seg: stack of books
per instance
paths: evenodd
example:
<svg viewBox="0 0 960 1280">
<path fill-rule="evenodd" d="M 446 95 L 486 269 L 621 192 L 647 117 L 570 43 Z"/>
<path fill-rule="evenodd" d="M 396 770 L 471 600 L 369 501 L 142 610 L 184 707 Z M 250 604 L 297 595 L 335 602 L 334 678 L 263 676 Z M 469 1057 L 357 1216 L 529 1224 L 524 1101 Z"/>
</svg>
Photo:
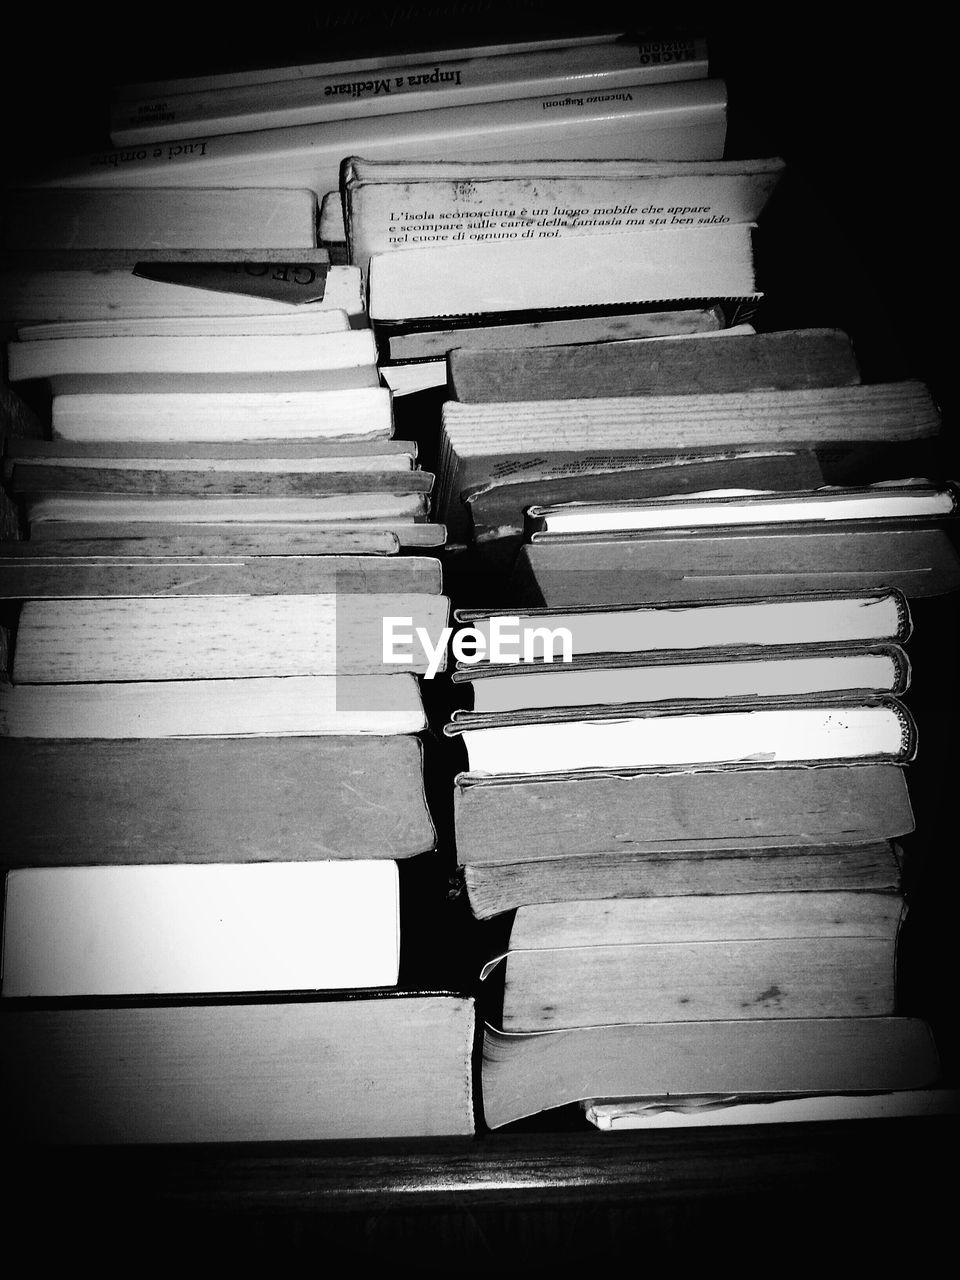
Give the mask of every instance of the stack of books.
<svg viewBox="0 0 960 1280">
<path fill-rule="evenodd" d="M 444 537 L 428 518 L 433 476 L 420 468 L 413 444 L 395 439 L 390 392 L 379 385 L 372 334 L 356 310 L 276 300 L 246 316 L 218 304 L 239 294 L 146 278 L 183 265 L 168 242 L 190 234 L 151 192 L 102 192 L 83 193 L 81 226 L 107 252 L 114 223 L 133 240 L 132 206 L 163 218 L 160 249 L 123 248 L 145 270 L 142 308 L 101 277 L 97 319 L 67 303 L 28 326 L 17 309 L 6 313 L 8 382 L 36 412 L 37 435 L 4 434 L 4 485 L 22 534 L 0 545 L 0 591 L 9 632 L 0 713 L 4 787 L 3 1109 L 10 1131 L 30 1141 L 231 1141 L 472 1133 L 473 998 L 451 987 L 410 983 L 404 863 L 435 857 L 436 829 L 426 798 L 422 647 L 407 660 L 383 657 L 385 619 L 440 635 L 449 615 L 437 556 L 416 553 Z M 255 281 L 258 260 L 283 273 L 287 244 L 234 250 L 211 237 L 183 254 L 192 270 L 241 268 Z M 63 195 L 29 195 L 31 218 L 52 227 L 64 213 Z M 226 216 L 239 192 L 190 192 L 213 225 L 221 195 Z M 90 283 L 97 271 L 66 247 L 60 259 Z M 434 1081 L 420 1070 L 425 1042 L 440 1065 Z M 297 200 L 315 237 L 316 197 Z"/>
<path fill-rule="evenodd" d="M 452 679 L 470 705 L 454 711 L 445 732 L 461 744 L 462 769 L 455 781 L 455 840 L 466 893 L 475 917 L 490 920 L 493 954 L 482 975 L 491 990 L 483 1071 L 484 1117 L 492 1128 L 580 1096 L 879 1094 L 934 1086 L 939 1076 L 927 1026 L 897 1017 L 897 947 L 904 909 L 899 841 L 915 826 L 905 774 L 916 748 L 916 726 L 901 696 L 909 686 L 910 608 L 901 592 L 881 590 L 864 596 L 814 595 L 663 606 L 457 613 L 465 627 L 454 646 L 494 656 L 461 661 Z M 548 1087 L 539 1073 L 543 1054 L 558 1077 Z"/>
<path fill-rule="evenodd" d="M 952 486 L 936 470 L 941 415 L 921 382 L 864 383 L 847 334 L 831 328 L 761 332 L 764 281 L 755 256 L 782 159 L 725 159 L 727 90 L 697 33 L 635 34 L 580 29 L 118 86 L 109 123 L 112 147 L 16 175 L 0 227 L 0 308 L 6 380 L 0 587 L 6 679 L 0 686 L 0 748 L 7 782 L 0 1106 L 12 1132 L 30 1141 L 163 1143 L 470 1134 L 575 1102 L 598 1127 L 701 1121 L 762 1100 L 766 1119 L 924 1110 L 941 1105 L 939 1055 L 926 1022 L 900 1013 L 896 967 L 906 903 L 902 848 L 915 822 L 906 781 L 918 734 L 909 706 L 911 599 L 960 587 Z M 461 901 L 491 942 L 482 976 L 461 983 L 473 935 L 454 936 L 433 907 L 438 861 L 462 877 Z M 447 965 L 426 979 L 410 958 L 418 935 Z M 525 647 L 570 632 L 569 662 Z M 447 397 L 437 421 L 417 409 L 420 390 Z M 450 600 L 457 604 L 453 675 L 446 676 Z M 428 799 L 438 781 L 453 843 Z M 396 438 L 400 398 L 417 430 Z M 507 657 L 503 636 L 515 622 L 524 631 Z M 475 997 L 490 1016 L 478 1035 Z"/>
<path fill-rule="evenodd" d="M 483 34 L 476 23 L 459 44 L 431 45 L 429 33 L 419 47 L 367 51 L 333 60 L 116 86 L 109 124 L 111 146 L 59 165 L 37 166 L 30 179 L 37 184 L 86 187 L 307 186 L 320 198 L 339 189 L 340 163 L 351 153 L 374 160 L 403 159 L 713 159 L 722 156 L 726 135 L 727 84 L 710 74 L 707 45 L 699 33 L 599 28 L 587 19 L 559 24 L 561 30 L 512 34 L 510 16 L 501 14 L 500 35 Z"/>
<path fill-rule="evenodd" d="M 955 541 L 956 489 L 913 468 L 935 455 L 941 418 L 926 386 L 913 382 L 864 384 L 848 338 L 838 330 L 739 331 L 728 309 L 715 332 L 537 344 L 534 325 L 647 305 L 761 303 L 748 246 L 750 227 L 665 226 L 524 245 L 385 247 L 362 262 L 384 371 L 397 339 L 416 333 L 446 344 L 446 376 L 438 459 L 438 510 L 447 528 L 458 619 L 454 705 L 445 733 L 457 743 L 453 838 L 472 913 L 490 922 L 493 955 L 483 971 L 492 1013 L 485 1039 L 482 1090 L 485 1122 L 493 1128 L 562 1102 L 627 1096 L 828 1097 L 905 1094 L 898 1106 L 932 1107 L 940 1070 L 928 1025 L 901 1015 L 895 974 L 905 904 L 899 843 L 915 826 L 905 774 L 916 748 L 916 727 L 906 704 L 909 595 L 949 592 L 960 585 Z M 510 336 L 530 325 L 523 343 L 489 340 L 506 319 Z M 571 650 L 559 659 L 535 648 L 566 640 Z M 645 296 L 631 273 L 646 272 L 653 286 Z"/>
</svg>

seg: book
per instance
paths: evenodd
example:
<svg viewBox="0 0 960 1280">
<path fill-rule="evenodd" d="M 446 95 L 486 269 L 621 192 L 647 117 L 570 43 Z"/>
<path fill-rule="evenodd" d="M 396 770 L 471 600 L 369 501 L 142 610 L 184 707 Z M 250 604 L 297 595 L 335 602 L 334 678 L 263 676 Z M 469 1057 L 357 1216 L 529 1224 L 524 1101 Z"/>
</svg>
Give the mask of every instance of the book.
<svg viewBox="0 0 960 1280">
<path fill-rule="evenodd" d="M 471 1058 L 474 1036 L 474 1001 L 453 992 L 381 991 L 367 995 L 259 1001 L 218 1001 L 46 1009 L 4 1008 L 0 1071 L 5 1129 L 23 1143 L 216 1143 L 471 1135 L 474 1131 Z"/>
<path fill-rule="evenodd" d="M 201 388 L 213 381 L 213 375 L 229 374 L 238 388 L 250 385 L 256 375 L 263 374 L 266 386 L 277 382 L 272 373 L 295 374 L 302 382 L 306 373 L 358 371 L 374 369 L 378 353 L 370 329 L 349 329 L 326 333 L 230 336 L 194 334 L 187 336 L 80 337 L 26 341 L 15 340 L 7 343 L 7 378 L 14 383 L 30 379 L 44 379 L 53 392 L 146 391 L 168 385 L 171 390 L 188 391 L 195 382 Z M 332 378 L 333 385 L 339 386 L 344 379 Z M 319 390 L 324 380 L 313 378 Z"/>
<path fill-rule="evenodd" d="M 254 677 L 243 679 L 166 680 L 147 682 L 36 684 L 0 683 L 0 735 L 16 739 L 120 739 L 283 735 L 414 734 L 426 731 L 427 725 L 419 684 L 412 673 L 397 675 Z"/>
<path fill-rule="evenodd" d="M 902 892 L 901 851 L 891 840 L 860 844 L 739 849 L 667 850 L 649 854 L 608 852 L 492 864 L 461 863 L 459 872 L 470 909 L 476 919 L 485 920 L 526 904 L 600 899 L 681 896 L 709 893 L 735 894 L 865 889 L 894 892 Z"/>
<path fill-rule="evenodd" d="M 750 1124 L 839 1121 L 896 1117 L 943 1116 L 960 1113 L 960 1091 L 946 1088 L 930 1088 L 861 1093 L 714 1095 L 606 1100 L 602 1099 L 585 1100 L 582 1104 L 585 1118 L 599 1129 L 605 1131 L 641 1129 L 678 1129 Z"/>
<path fill-rule="evenodd" d="M 632 232 L 553 240 L 518 237 L 489 243 L 466 241 L 372 255 L 368 271 L 368 313 L 376 330 L 444 317 L 492 313 L 518 319 L 536 319 L 540 312 L 559 319 L 565 309 L 624 306 L 673 300 L 690 305 L 690 300 L 758 299 L 752 249 L 752 224 L 645 227 Z"/>
<path fill-rule="evenodd" d="M 481 1076 L 484 1120 L 492 1129 L 540 1112 L 588 1097 L 759 1092 L 878 1091 L 932 1087 L 941 1079 L 942 1067 L 930 1026 L 922 1019 L 902 1016 L 847 1017 L 681 1021 L 654 1024 L 626 1023 L 516 1035 L 484 1025 Z"/>
<path fill-rule="evenodd" d="M 0 762 L 5 780 L 3 865 L 29 867 L 142 863 L 146 854 L 154 864 L 403 859 L 434 849 L 437 835 L 424 795 L 424 740 L 414 734 L 284 735 L 112 739 L 16 738 L 0 736 Z"/>
<path fill-rule="evenodd" d="M 910 684 L 911 668 L 906 653 L 898 644 L 841 646 L 817 645 L 701 650 L 692 659 L 690 652 L 653 654 L 644 662 L 629 654 L 599 654 L 556 664 L 542 660 L 474 663 L 452 671 L 451 682 L 458 707 L 450 714 L 453 722 L 474 715 L 506 715 L 523 710 L 607 706 L 684 700 L 782 697 L 857 692 L 903 694 Z"/>
<path fill-rule="evenodd" d="M 12 677 L 14 683 L 191 679 L 258 676 L 345 675 L 406 670 L 423 674 L 429 663 L 422 643 L 411 649 L 408 659 L 384 659 L 384 634 L 388 620 L 404 618 L 409 629 L 425 637 L 434 652 L 447 622 L 449 603 L 445 596 L 424 592 L 250 596 L 197 596 L 27 600 L 18 619 Z M 440 654 L 440 670 L 445 664 L 445 652 Z"/>
<path fill-rule="evenodd" d="M 458 659 L 457 667 L 476 669 L 478 663 L 536 659 L 561 663 L 593 654 L 699 651 L 708 657 L 720 649 L 731 655 L 735 646 L 800 646 L 846 642 L 903 642 L 909 638 L 913 626 L 908 601 L 899 590 L 879 588 L 846 596 L 841 592 L 695 603 L 677 609 L 652 602 L 603 608 L 581 605 L 564 612 L 543 608 L 508 614 L 494 608 L 456 610 L 455 621 L 468 627 L 466 639 L 474 641 L 478 651 L 467 659 Z"/>
<path fill-rule="evenodd" d="M 636 160 L 562 157 L 552 160 L 475 161 L 456 158 L 412 161 L 404 158 L 368 159 L 360 154 L 345 158 L 339 179 L 349 260 L 365 271 L 373 253 L 467 240 L 478 244 L 523 236 L 534 241 L 635 231 L 646 227 L 757 222 L 783 175 L 786 163 L 779 157 L 739 160 Z"/>
<path fill-rule="evenodd" d="M 335 470 L 325 467 L 276 466 L 268 468 L 204 467 L 202 458 L 189 467 L 151 466 L 149 460 L 142 466 L 50 465 L 42 461 L 12 465 L 7 485 L 11 492 L 22 495 L 65 494 L 115 496 L 161 496 L 246 495 L 286 497 L 355 494 L 360 504 L 365 496 L 429 494 L 433 485 L 433 474 L 417 468 L 353 469 Z M 357 518 L 362 514 L 362 506 L 358 505 Z"/>
<path fill-rule="evenodd" d="M 516 335 L 519 347 L 557 344 L 588 338 L 595 343 L 620 340 L 631 335 L 648 339 L 697 333 L 731 336 L 757 332 L 749 323 L 728 324 L 722 307 L 718 305 L 673 312 L 642 311 L 630 314 L 615 308 L 610 314 L 592 314 L 581 319 L 556 321 L 536 320 L 521 325 L 482 322 L 479 326 L 380 334 L 380 379 L 398 396 L 434 387 L 448 388 L 450 355 L 460 347 L 485 351 L 505 349 L 510 341 L 508 334 Z M 424 357 L 402 354 L 419 349 L 442 354 Z M 390 352 L 400 352 L 396 359 Z"/>
<path fill-rule="evenodd" d="M 1 461 L 6 472 L 19 463 L 30 464 L 124 468 L 153 467 L 175 469 L 193 469 L 201 459 L 204 467 L 211 470 L 331 470 L 412 470 L 418 455 L 417 441 L 392 438 L 379 440 L 312 438 L 285 440 L 258 439 L 236 442 L 63 441 L 17 435 L 11 431 L 4 437 Z"/>
<path fill-rule="evenodd" d="M 126 317 L 25 324 L 17 328 L 16 339 L 22 342 L 38 340 L 61 340 L 71 338 L 145 337 L 152 336 L 164 337 L 320 334 L 347 330 L 352 326 L 346 311 L 308 305 L 290 306 L 280 313 L 257 315 L 183 315 L 179 314 Z"/>
<path fill-rule="evenodd" d="M 620 87 L 706 77 L 709 72 L 705 40 L 697 41 L 694 57 L 680 61 L 653 61 L 642 43 L 626 39 L 559 49 L 528 51 L 451 59 L 430 58 L 373 68 L 171 94 L 149 101 L 115 100 L 110 109 L 110 140 L 118 147 L 213 135 L 282 128 L 338 120 L 550 95 L 603 93 Z"/>
<path fill-rule="evenodd" d="M 779 493 L 722 493 L 675 498 L 655 498 L 615 503 L 575 502 L 546 507 L 534 506 L 528 509 L 528 535 L 531 541 L 636 533 L 641 536 L 645 531 L 759 524 L 821 524 L 828 522 L 943 520 L 957 515 L 957 495 L 952 485 L 935 483 L 927 479 L 909 478 L 860 487 L 826 487 L 811 492 Z"/>
<path fill-rule="evenodd" d="M 726 134 L 727 85 L 717 78 L 655 84 L 633 83 L 607 92 L 549 95 L 360 118 L 193 138 L 140 146 L 112 148 L 58 162 L 39 164 L 19 176 L 20 185 L 28 187 L 291 187 L 312 189 L 318 198 L 339 186 L 339 165 L 345 156 L 356 154 L 369 158 L 551 158 L 716 159 L 722 155 Z"/>
<path fill-rule="evenodd" d="M 419 13 L 377 14 L 380 21 L 390 26 L 389 35 L 349 32 L 345 48 L 339 31 L 324 32 L 323 59 L 300 64 L 283 57 L 267 58 L 265 49 L 258 44 L 257 57 L 225 68 L 166 79 L 113 84 L 112 95 L 115 101 L 133 101 L 169 95 L 301 79 L 417 63 L 425 58 L 447 60 L 559 49 L 613 42 L 626 33 L 616 21 L 592 21 L 583 15 L 545 18 L 541 12 L 532 17 L 512 5 L 509 14 L 501 11 L 492 16 L 486 3 L 484 13 L 444 14 L 444 21 L 457 43 L 439 42 L 435 27 L 436 12 L 429 8 Z M 671 62 L 686 60 L 695 54 L 695 39 L 686 32 L 660 32 L 644 41 L 649 45 L 649 57 Z M 370 12 L 355 11 L 355 20 L 366 28 L 370 22 Z M 289 52 L 286 46 L 274 49 L 274 54 Z"/>
<path fill-rule="evenodd" d="M 140 440 L 163 442 L 342 438 L 381 439 L 393 436 L 393 412 L 389 389 L 375 385 L 318 389 L 298 389 L 284 376 L 274 390 L 247 390 L 235 389 L 183 391 L 165 390 L 157 392 L 57 393 L 50 404 L 53 438 L 76 441 L 117 441 Z"/>
<path fill-rule="evenodd" d="M 116 249 L 146 250 L 169 249 L 304 249 L 317 247 L 317 198 L 312 190 L 246 188 L 242 189 L 219 188 L 167 190 L 81 189 L 68 190 L 8 189 L 4 197 L 4 215 L 0 231 L 0 251 Z"/>
<path fill-rule="evenodd" d="M 98 525 L 113 522 L 122 525 L 139 521 L 148 523 L 223 522 L 257 523 L 261 521 L 314 522 L 362 522 L 366 519 L 411 521 L 425 519 L 430 497 L 423 493 L 365 492 L 361 492 L 273 495 L 260 496 L 256 493 L 168 496 L 150 494 L 128 497 L 121 493 L 38 494 L 26 503 L 26 518 L 31 531 L 43 523 L 53 524 Z"/>
<path fill-rule="evenodd" d="M 287 273 L 285 297 L 265 296 L 242 288 L 262 279 L 264 273 L 259 268 L 251 275 L 240 258 L 231 265 L 230 277 L 238 289 L 229 290 L 195 287 L 198 274 L 195 265 L 190 266 L 189 283 L 158 279 L 135 273 L 129 253 L 125 253 L 122 261 L 104 259 L 103 251 L 86 261 L 38 259 L 19 265 L 5 263 L 0 271 L 0 312 L 11 325 L 46 322 L 99 321 L 175 316 L 268 316 L 288 313 L 296 304 L 289 299 L 298 274 L 310 298 L 299 305 L 347 312 L 351 316 L 360 316 L 364 310 L 359 269 L 346 265 L 325 265 L 320 279 L 318 256 L 322 251 L 314 250 L 308 263 L 298 273 Z M 282 269 L 283 262 L 274 262 L 275 269 Z M 282 254 L 288 260 L 291 250 Z"/>
<path fill-rule="evenodd" d="M 521 324 L 468 325 L 447 329 L 440 328 L 388 334 L 381 352 L 381 365 L 409 361 L 443 361 L 443 383 L 447 378 L 446 356 L 455 348 L 513 350 L 522 348 L 670 336 L 686 333 L 717 332 L 726 323 L 721 307 L 714 305 L 706 307 L 660 311 L 617 312 L 607 315 L 587 315 L 561 320 L 539 320 Z"/>
<path fill-rule="evenodd" d="M 557 399 L 750 391 L 759 386 L 782 390 L 860 384 L 860 373 L 849 337 L 837 329 L 804 329 L 724 336 L 724 341 L 716 341 L 717 335 L 629 339 L 498 350 L 451 349 L 448 358 L 448 379 L 452 398 L 469 403 L 533 401 Z"/>
<path fill-rule="evenodd" d="M 519 906 L 511 924 L 508 950 L 484 965 L 484 980 L 497 970 L 503 977 L 501 1024 L 504 1030 L 520 1032 L 626 1022 L 657 1024 L 689 1021 L 891 1016 L 894 1012 L 897 938 L 905 909 L 900 894 L 864 890 L 601 900 Z"/>
<path fill-rule="evenodd" d="M 209 556 L 224 554 L 329 554 L 334 553 L 393 554 L 405 549 L 442 547 L 446 540 L 446 527 L 433 521 L 367 517 L 361 520 L 336 520 L 308 521 L 278 518 L 246 522 L 212 519 L 198 522 L 135 520 L 62 520 L 38 521 L 30 530 L 30 541 L 61 553 L 103 554 L 108 553 L 155 554 L 174 550 Z"/>
<path fill-rule="evenodd" d="M 462 738 L 468 777 L 550 776 L 557 773 L 679 768 L 762 761 L 769 765 L 847 761 L 909 762 L 916 752 L 916 728 L 906 707 L 893 697 L 816 699 L 805 705 L 800 699 L 766 700 L 738 699 L 732 707 L 710 702 L 691 710 L 690 703 L 625 704 L 615 707 L 534 710 L 499 714 L 467 714 L 445 726 L 446 734 Z"/>
<path fill-rule="evenodd" d="M 591 539 L 580 544 L 576 571 L 571 570 L 569 543 L 538 542 L 520 546 L 507 594 L 518 606 L 562 608 L 654 599 L 663 602 L 723 600 L 761 592 L 774 596 L 835 590 L 853 593 L 891 585 L 911 599 L 946 594 L 960 587 L 960 562 L 956 542 L 947 530 L 918 524 L 911 527 L 844 526 L 785 530 L 782 526 L 718 529 L 633 538 Z"/>
<path fill-rule="evenodd" d="M 332 523 L 209 524 L 184 525 L 144 522 L 115 525 L 40 523 L 30 539 L 5 544 L 11 583 L 20 576 L 22 562 L 9 565 L 9 557 L 37 556 L 56 571 L 53 561 L 73 561 L 105 557 L 139 559 L 195 558 L 201 567 L 205 563 L 234 559 L 250 560 L 248 580 L 254 580 L 262 571 L 254 562 L 275 557 L 358 555 L 365 557 L 393 557 L 401 551 L 398 533 L 376 522 L 367 521 L 350 524 Z M 435 545 L 443 544 L 436 525 L 428 523 L 404 528 L 425 530 L 435 539 Z M 21 581 L 30 581 L 31 569 L 23 567 Z M 21 593 L 11 585 L 11 595 L 34 593 Z M 229 570 L 225 570 L 224 582 L 230 578 Z"/>
<path fill-rule="evenodd" d="M 531 775 L 493 776 L 459 773 L 454 781 L 454 817 L 457 854 L 460 864 L 485 865 L 583 856 L 590 853 L 655 853 L 678 850 L 733 849 L 860 844 L 909 835 L 915 824 L 904 767 L 896 762 L 865 762 L 791 766 L 748 763 L 724 767 Z"/>
<path fill-rule="evenodd" d="M 189 552 L 181 549 L 175 536 L 164 540 L 141 540 L 141 544 L 115 551 L 80 541 L 60 543 L 27 540 L 0 545 L 0 599 L 156 596 L 311 594 L 320 593 L 353 594 L 410 591 L 420 594 L 439 594 L 442 589 L 440 561 L 427 555 L 378 554 L 373 546 L 359 554 L 283 554 L 279 547 L 265 554 L 251 554 L 252 542 L 245 553 L 227 550 L 215 538 L 204 554 L 193 543 Z"/>
<path fill-rule="evenodd" d="M 521 478 L 526 473 L 539 477 L 618 469 L 617 455 L 629 453 L 665 463 L 694 460 L 707 449 L 729 454 L 838 448 L 847 452 L 862 445 L 904 447 L 938 439 L 941 425 L 940 412 L 926 385 L 914 379 L 900 382 L 795 389 L 543 400 L 532 402 L 465 404 L 450 398 L 443 403 L 438 469 L 437 516 L 451 528 L 451 541 L 461 539 L 466 516 L 459 497 L 496 479 Z"/>
<path fill-rule="evenodd" d="M 468 472 L 486 473 L 460 492 L 458 502 L 452 493 L 438 489 L 457 541 L 467 541 L 489 569 L 499 568 L 501 577 L 506 580 L 525 539 L 528 510 L 534 506 L 572 502 L 630 500 L 640 497 L 677 496 L 731 487 L 779 491 L 814 488 L 823 483 L 828 462 L 817 449 L 797 447 L 722 447 L 651 452 L 639 442 L 633 448 L 545 454 L 516 461 L 510 456 L 466 463 Z M 459 465 L 443 450 L 440 481 L 456 485 Z"/>
<path fill-rule="evenodd" d="M 395 985 L 399 971 L 399 879 L 395 862 L 382 860 L 157 865 L 24 868 L 7 871 L 5 887 L 2 996 L 7 999 L 338 989 Z"/>
</svg>

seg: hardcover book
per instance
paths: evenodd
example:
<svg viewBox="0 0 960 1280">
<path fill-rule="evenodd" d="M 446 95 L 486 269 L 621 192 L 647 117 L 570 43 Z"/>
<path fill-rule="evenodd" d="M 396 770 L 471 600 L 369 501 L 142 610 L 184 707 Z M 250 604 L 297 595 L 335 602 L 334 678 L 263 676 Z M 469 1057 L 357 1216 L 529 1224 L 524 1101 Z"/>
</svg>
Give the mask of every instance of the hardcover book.
<svg viewBox="0 0 960 1280">
<path fill-rule="evenodd" d="M 484 1120 L 495 1129 L 535 1113 L 588 1097 L 759 1092 L 846 1092 L 925 1088 L 938 1083 L 942 1069 L 930 1026 L 921 1019 L 895 1016 L 843 1017 L 626 1023 L 513 1035 L 487 1025 L 483 1029 L 482 1089 Z"/>
<path fill-rule="evenodd" d="M 326 999 L 303 997 L 255 1002 L 237 1000 L 3 1011 L 3 1034 L 0 1038 L 0 1101 L 6 1130 L 20 1141 L 31 1143 L 171 1143 L 264 1142 L 370 1138 L 413 1138 L 474 1134 L 473 1083 L 474 1001 L 450 991 L 379 991 L 369 994 Z"/>
<path fill-rule="evenodd" d="M 501 1024 L 505 1031 L 524 1032 L 629 1022 L 653 1024 L 711 1020 L 821 1018 L 888 1016 L 894 1014 L 896 947 L 905 904 L 898 893 L 835 891 L 603 900 L 520 906 L 512 922 L 508 951 L 485 965 L 484 978 L 502 968 L 503 990 Z"/>
</svg>

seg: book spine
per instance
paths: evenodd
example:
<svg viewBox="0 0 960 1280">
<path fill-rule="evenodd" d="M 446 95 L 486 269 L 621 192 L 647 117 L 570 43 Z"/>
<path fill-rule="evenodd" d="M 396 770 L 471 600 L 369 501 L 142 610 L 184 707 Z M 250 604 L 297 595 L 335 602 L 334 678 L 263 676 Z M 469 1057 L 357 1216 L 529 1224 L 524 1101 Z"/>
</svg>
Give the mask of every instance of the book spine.
<svg viewBox="0 0 960 1280">
<path fill-rule="evenodd" d="M 426 59 L 419 63 L 373 68 L 227 90 L 184 93 L 133 103 L 116 103 L 111 111 L 111 140 L 118 146 L 215 134 L 284 127 L 331 120 L 551 94 L 592 92 L 629 85 L 706 77 L 709 69 L 703 42 L 678 50 L 675 57 L 653 57 L 645 45 L 614 43 L 577 49 L 464 59 Z"/>
<path fill-rule="evenodd" d="M 321 196 L 338 187 L 341 159 L 358 154 L 371 159 L 420 158 L 535 158 L 720 159 L 725 137 L 726 85 L 719 79 L 702 79 L 661 84 L 629 85 L 613 91 L 538 97 L 363 118 L 108 149 L 51 169 L 38 169 L 23 179 L 28 186 L 105 187 L 246 185 L 309 188 Z"/>
<path fill-rule="evenodd" d="M 244 68 L 214 74 L 157 81 L 124 84 L 113 87 L 114 102 L 134 102 L 172 95 L 225 90 L 242 86 L 270 84 L 280 81 L 293 81 L 324 76 L 341 76 L 352 72 L 371 71 L 394 66 L 410 66 L 431 57 L 437 61 L 535 52 L 608 43 L 620 39 L 624 33 L 618 29 L 609 31 L 487 44 L 463 44 L 432 47 L 425 45 L 403 52 L 392 49 L 382 54 L 328 61 Z M 665 56 L 672 46 L 691 42 L 674 40 L 645 41 L 652 56 Z"/>
</svg>

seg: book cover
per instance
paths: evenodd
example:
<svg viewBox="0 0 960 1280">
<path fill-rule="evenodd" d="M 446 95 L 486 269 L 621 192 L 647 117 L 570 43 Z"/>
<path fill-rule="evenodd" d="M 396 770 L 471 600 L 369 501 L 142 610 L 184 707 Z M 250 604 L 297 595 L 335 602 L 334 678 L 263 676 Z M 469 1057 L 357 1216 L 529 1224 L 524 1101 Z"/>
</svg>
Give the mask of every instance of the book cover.
<svg viewBox="0 0 960 1280">
<path fill-rule="evenodd" d="M 518 1035 L 483 1026 L 482 1088 L 484 1117 L 488 1126 L 495 1129 L 523 1117 L 587 1097 L 759 1091 L 855 1091 L 924 1088 L 937 1084 L 942 1068 L 929 1024 L 915 1017 L 852 1017 L 801 1019 L 765 1019 L 647 1024 L 633 1023 Z"/>
<path fill-rule="evenodd" d="M 258 992 L 392 986 L 398 980 L 400 940 L 399 879 L 394 861 L 378 860 L 157 865 L 95 866 L 14 869 L 7 872 L 5 887 L 2 997 L 8 999 Z"/>
<path fill-rule="evenodd" d="M 498 161 L 373 159 L 353 154 L 343 162 L 340 185 L 349 260 L 365 271 L 373 253 L 467 240 L 480 244 L 521 237 L 550 240 L 655 227 L 757 222 L 786 169 L 780 157 L 739 160 L 671 160 L 575 159 Z"/>
<path fill-rule="evenodd" d="M 379 991 L 368 996 L 247 1001 L 199 1001 L 137 1006 L 4 1010 L 0 1054 L 4 1125 L 19 1141 L 31 1143 L 185 1143 L 264 1142 L 370 1138 L 414 1138 L 474 1134 L 473 1081 L 474 1001 L 457 993 Z"/>
</svg>

